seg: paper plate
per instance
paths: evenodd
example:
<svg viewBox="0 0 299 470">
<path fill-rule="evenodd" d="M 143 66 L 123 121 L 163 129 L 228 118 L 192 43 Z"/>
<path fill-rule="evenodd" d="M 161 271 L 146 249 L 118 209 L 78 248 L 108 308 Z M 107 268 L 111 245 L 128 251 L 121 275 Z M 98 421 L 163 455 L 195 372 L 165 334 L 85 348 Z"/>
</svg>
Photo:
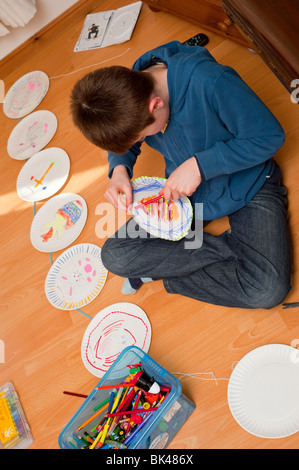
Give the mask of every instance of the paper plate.
<svg viewBox="0 0 299 470">
<path fill-rule="evenodd" d="M 48 198 L 57 192 L 64 184 L 68 176 L 70 168 L 70 161 L 68 155 L 62 148 L 53 147 L 41 151 L 32 156 L 24 165 L 18 176 L 17 183 L 17 191 L 20 198 L 30 202 L 39 201 Z"/>
<path fill-rule="evenodd" d="M 49 87 L 49 79 L 45 72 L 38 71 L 33 71 L 23 76 L 14 83 L 7 93 L 4 100 L 3 109 L 4 114 L 10 118 L 20 118 L 30 113 L 38 106 L 45 96 Z"/>
<path fill-rule="evenodd" d="M 100 247 L 92 244 L 85 243 L 75 245 L 63 252 L 51 267 L 46 278 L 45 285 L 45 293 L 50 303 L 55 307 L 62 310 L 72 310 L 79 309 L 88 304 L 96 298 L 105 284 L 108 272 L 102 263 Z"/>
<path fill-rule="evenodd" d="M 144 311 L 136 305 L 131 303 L 117 303 L 103 309 L 95 316 L 86 329 L 82 342 L 81 349 L 81 354 L 84 365 L 92 374 L 98 377 L 102 377 L 125 347 L 135 345 L 147 352 L 149 348 L 151 339 L 151 326 L 148 318 Z"/>
<path fill-rule="evenodd" d="M 34 217 L 31 227 L 30 236 L 32 244 L 37 250 L 44 252 L 54 252 L 65 248 L 75 241 L 83 229 L 87 218 L 87 206 L 85 201 L 80 195 L 73 193 L 64 193 L 52 198 L 43 205 Z"/>
<path fill-rule="evenodd" d="M 270 344 L 255 349 L 242 358 L 235 367 L 229 381 L 228 388 L 228 401 L 231 413 L 240 426 L 253 435 L 264 438 L 281 438 L 296 433 L 299 429 L 299 356 L 299 351 L 290 346 L 279 344 Z"/>
<path fill-rule="evenodd" d="M 193 214 L 192 205 L 187 197 L 183 197 L 176 201 L 165 201 L 162 199 L 158 202 L 145 206 L 147 209 L 139 209 L 135 210 L 134 207 L 148 198 L 156 196 L 165 185 L 166 179 L 155 177 L 140 177 L 132 181 L 133 196 L 132 215 L 135 221 L 145 230 L 153 236 L 169 240 L 179 240 L 186 236 L 191 226 Z"/>
<path fill-rule="evenodd" d="M 41 110 L 33 113 L 23 119 L 17 124 L 11 133 L 7 145 L 7 153 L 13 158 L 17 160 L 22 160 L 30 158 L 34 154 L 41 150 L 48 144 L 55 134 L 57 129 L 57 118 L 52 112 L 45 110 Z"/>
</svg>

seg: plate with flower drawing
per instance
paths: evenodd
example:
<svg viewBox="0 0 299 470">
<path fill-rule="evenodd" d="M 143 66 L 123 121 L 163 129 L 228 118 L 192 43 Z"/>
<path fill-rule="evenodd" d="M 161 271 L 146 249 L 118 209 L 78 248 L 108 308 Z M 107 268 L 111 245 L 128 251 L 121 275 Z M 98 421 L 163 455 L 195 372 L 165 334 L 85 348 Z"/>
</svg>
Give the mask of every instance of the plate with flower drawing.
<svg viewBox="0 0 299 470">
<path fill-rule="evenodd" d="M 41 110 L 32 113 L 20 121 L 14 128 L 9 137 L 7 145 L 7 153 L 13 158 L 17 160 L 24 160 L 29 158 L 34 154 L 41 150 L 48 144 L 55 134 L 57 129 L 57 119 L 54 113 L 46 110 Z"/>
<path fill-rule="evenodd" d="M 42 206 L 37 213 L 34 218 L 31 226 L 30 237 L 32 245 L 38 250 L 42 252 L 53 252 L 64 249 L 72 243 L 81 233 L 85 225 L 87 217 L 87 206 L 85 200 L 79 194 L 73 193 L 64 193 L 53 197 Z"/>
<path fill-rule="evenodd" d="M 52 147 L 40 151 L 34 155 L 25 163 L 18 176 L 17 181 L 17 192 L 20 198 L 29 202 L 39 201 L 48 198 L 54 194 L 63 186 L 67 179 L 70 168 L 70 162 L 68 154 L 61 148 Z"/>
<path fill-rule="evenodd" d="M 72 246 L 61 254 L 51 267 L 46 278 L 45 285 L 45 291 L 47 298 L 52 305 L 58 309 L 65 310 L 71 310 L 80 309 L 94 300 L 100 293 L 106 281 L 108 272 L 102 263 L 101 254 L 101 248 L 96 245 L 87 243 L 83 243 Z"/>
<path fill-rule="evenodd" d="M 81 347 L 81 357 L 86 368 L 94 375 L 98 377 L 102 377 L 117 358 L 124 348 L 135 345 L 147 353 L 149 348 L 151 339 L 151 326 L 148 318 L 145 312 L 138 306 L 131 303 L 124 302 L 114 304 L 107 307 L 100 311 L 90 322 L 83 336 Z"/>
<path fill-rule="evenodd" d="M 157 177 L 146 177 L 142 176 L 132 181 L 133 198 L 132 211 L 132 215 L 135 221 L 145 230 L 152 235 L 156 237 L 174 241 L 179 240 L 187 235 L 192 223 L 193 211 L 190 200 L 186 197 L 182 197 L 178 200 L 166 200 L 162 198 L 158 201 L 138 209 L 135 209 L 136 206 L 158 195 L 165 185 L 166 179 Z"/>
<path fill-rule="evenodd" d="M 36 70 L 24 75 L 13 84 L 7 93 L 4 100 L 3 109 L 5 115 L 10 118 L 21 118 L 32 112 L 40 103 L 48 92 L 49 86 L 49 78 L 46 73 Z"/>
</svg>

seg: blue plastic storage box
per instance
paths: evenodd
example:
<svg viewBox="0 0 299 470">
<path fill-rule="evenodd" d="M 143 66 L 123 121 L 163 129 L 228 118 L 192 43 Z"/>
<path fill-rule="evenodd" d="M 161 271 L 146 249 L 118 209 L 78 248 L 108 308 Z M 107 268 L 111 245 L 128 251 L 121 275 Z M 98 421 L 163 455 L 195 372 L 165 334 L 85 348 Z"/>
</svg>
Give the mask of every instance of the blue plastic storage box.
<svg viewBox="0 0 299 470">
<path fill-rule="evenodd" d="M 138 347 L 133 346 L 125 348 L 96 386 L 113 385 L 123 382 L 128 376 L 129 370 L 128 365 L 141 363 L 147 375 L 154 378 L 157 383 L 161 386 L 166 386 L 172 389 L 156 411 L 152 412 L 152 417 L 136 435 L 127 447 L 129 449 L 157 449 L 166 448 L 176 434 L 191 414 L 195 408 L 195 404 L 182 394 L 182 387 L 180 381 L 158 364 L 148 355 Z M 93 389 L 93 390 L 60 434 L 58 442 L 61 449 L 79 449 L 84 447 L 80 438 L 85 437 L 84 431 L 88 432 L 92 427 L 97 425 L 106 412 L 105 410 L 84 428 L 78 432 L 77 429 L 95 413 L 94 408 L 99 404 L 109 397 L 109 390 L 99 390 Z"/>
</svg>

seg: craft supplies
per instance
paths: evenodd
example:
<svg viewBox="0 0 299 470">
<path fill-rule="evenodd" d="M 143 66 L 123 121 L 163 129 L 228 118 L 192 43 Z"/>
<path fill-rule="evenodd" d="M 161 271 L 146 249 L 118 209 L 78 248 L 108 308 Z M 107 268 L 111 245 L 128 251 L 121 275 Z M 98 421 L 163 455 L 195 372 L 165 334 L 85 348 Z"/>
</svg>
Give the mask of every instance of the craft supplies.
<svg viewBox="0 0 299 470">
<path fill-rule="evenodd" d="M 190 400 L 181 394 L 181 382 L 158 364 L 141 349 L 135 346 L 131 346 L 124 349 L 70 421 L 61 432 L 59 438 L 59 448 L 115 449 L 158 448 L 166 447 L 196 407 Z M 95 416 L 95 405 L 102 404 L 106 400 L 105 409 L 100 408 Z M 151 394 L 149 390 L 154 384 L 155 393 Z M 92 441 L 87 443 L 87 434 Z M 151 395 L 151 404 L 147 401 Z"/>
<path fill-rule="evenodd" d="M 0 388 L 0 449 L 26 449 L 33 443 L 33 439 L 29 425 L 27 421 L 17 393 L 15 387 L 11 382 L 8 382 L 1 387 Z"/>
</svg>

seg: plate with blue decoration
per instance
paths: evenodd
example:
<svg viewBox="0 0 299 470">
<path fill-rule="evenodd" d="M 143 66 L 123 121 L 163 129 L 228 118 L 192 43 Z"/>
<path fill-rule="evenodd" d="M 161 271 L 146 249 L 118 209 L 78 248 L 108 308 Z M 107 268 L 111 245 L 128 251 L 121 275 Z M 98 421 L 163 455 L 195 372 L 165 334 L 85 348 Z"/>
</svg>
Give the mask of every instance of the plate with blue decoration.
<svg viewBox="0 0 299 470">
<path fill-rule="evenodd" d="M 141 207 L 137 208 L 141 204 L 159 195 L 159 193 L 164 187 L 166 182 L 166 178 L 154 177 L 150 177 L 142 176 L 132 181 L 133 201 L 131 212 L 135 222 L 152 236 L 168 240 L 176 241 L 181 239 L 186 236 L 190 229 L 193 216 L 193 211 L 191 203 L 188 197 L 182 197 L 178 200 L 167 200 L 162 197 L 160 200 Z"/>
<path fill-rule="evenodd" d="M 52 198 L 42 206 L 34 217 L 31 227 L 30 236 L 32 245 L 39 251 L 44 252 L 54 252 L 64 249 L 77 239 L 84 227 L 87 219 L 87 206 L 85 200 L 79 194 L 73 193 L 63 193 Z"/>
</svg>

